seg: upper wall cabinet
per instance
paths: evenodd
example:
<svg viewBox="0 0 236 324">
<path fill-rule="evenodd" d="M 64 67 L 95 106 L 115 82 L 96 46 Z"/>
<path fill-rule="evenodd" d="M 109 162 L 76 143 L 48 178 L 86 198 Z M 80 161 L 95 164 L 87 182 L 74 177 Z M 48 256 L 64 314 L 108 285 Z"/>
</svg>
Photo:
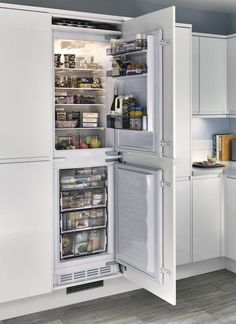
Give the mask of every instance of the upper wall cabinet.
<svg viewBox="0 0 236 324">
<path fill-rule="evenodd" d="M 0 163 L 7 160 L 49 158 L 52 153 L 52 115 L 51 111 L 52 99 L 52 43 L 51 20 L 49 14 L 36 12 L 29 12 L 21 10 L 0 9 L 0 38 L 1 48 L 0 52 L 1 70 L 1 77 L 0 90 L 1 104 L 0 111 L 1 115 L 0 124 Z"/>
<path fill-rule="evenodd" d="M 226 39 L 220 38 L 202 37 L 194 36 L 193 39 L 193 113 L 198 114 L 226 114 L 227 100 L 226 101 L 227 94 L 226 88 L 227 58 L 226 52 L 227 50 L 227 43 Z"/>
<path fill-rule="evenodd" d="M 236 63 L 236 55 L 235 57 L 236 49 L 236 37 L 232 37 L 227 40 L 227 101 L 228 113 L 231 114 L 236 114 Z"/>
</svg>

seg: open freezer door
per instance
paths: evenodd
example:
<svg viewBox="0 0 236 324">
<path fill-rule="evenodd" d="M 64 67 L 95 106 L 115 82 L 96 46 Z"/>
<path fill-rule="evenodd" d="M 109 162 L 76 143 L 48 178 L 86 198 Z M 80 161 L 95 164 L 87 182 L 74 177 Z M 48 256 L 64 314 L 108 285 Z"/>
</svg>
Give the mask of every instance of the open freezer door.
<svg viewBox="0 0 236 324">
<path fill-rule="evenodd" d="M 165 274 L 163 254 L 163 228 L 162 191 L 162 171 L 157 169 L 137 166 L 126 164 L 117 164 L 115 173 L 116 191 L 116 258 L 117 262 L 125 267 L 124 276 L 135 283 L 169 302 L 175 305 L 175 290 L 170 290 L 170 286 L 165 284 Z"/>
<path fill-rule="evenodd" d="M 174 52 L 175 8 L 171 7 L 122 22 L 122 38 L 127 41 L 132 41 L 137 33 L 147 35 L 147 49 L 144 54 L 140 53 L 138 55 L 140 62 L 146 60 L 147 68 L 147 72 L 146 76 L 134 78 L 117 78 L 115 81 L 117 84 L 119 94 L 127 95 L 131 93 L 135 96 L 139 105 L 146 107 L 147 115 L 147 125 L 143 130 L 115 129 L 115 146 L 117 151 L 129 152 L 133 153 L 173 157 L 173 135 L 174 115 L 173 111 L 174 101 Z M 130 61 L 138 62 L 137 53 L 134 53 L 136 57 L 136 61 L 133 55 L 128 53 L 126 58 Z"/>
</svg>

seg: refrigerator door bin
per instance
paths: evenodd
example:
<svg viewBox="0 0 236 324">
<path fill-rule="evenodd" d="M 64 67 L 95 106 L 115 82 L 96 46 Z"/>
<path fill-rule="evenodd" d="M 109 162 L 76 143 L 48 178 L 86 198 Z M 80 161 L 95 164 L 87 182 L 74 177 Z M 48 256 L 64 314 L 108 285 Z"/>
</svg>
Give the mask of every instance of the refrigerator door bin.
<svg viewBox="0 0 236 324">
<path fill-rule="evenodd" d="M 162 57 L 162 50 L 161 42 L 163 35 L 162 29 L 155 30 L 147 35 L 147 41 L 148 45 L 145 53 L 148 70 L 146 77 L 138 78 L 134 80 L 128 76 L 125 78 L 119 78 L 115 79 L 118 89 L 120 94 L 126 95 L 131 94 L 136 98 L 140 107 L 145 107 L 145 112 L 142 118 L 136 116 L 130 117 L 128 123 L 125 119 L 118 123 L 108 116 L 108 126 L 115 129 L 115 146 L 117 151 L 134 152 L 149 154 L 157 154 L 161 153 L 162 125 L 163 120 L 162 115 L 163 106 L 162 101 L 162 68 L 163 64 Z"/>
<path fill-rule="evenodd" d="M 86 229 L 93 229 L 98 228 L 105 227 L 107 222 L 107 213 L 105 208 L 96 208 L 94 209 L 90 209 L 73 212 L 63 213 L 61 215 L 61 233 L 65 233 L 76 232 Z"/>
<path fill-rule="evenodd" d="M 63 234 L 61 237 L 61 260 L 70 258 L 83 256 L 98 253 L 105 252 L 107 244 L 107 238 L 106 229 L 99 229 L 95 230 L 82 231 L 77 233 L 69 234 Z"/>
</svg>

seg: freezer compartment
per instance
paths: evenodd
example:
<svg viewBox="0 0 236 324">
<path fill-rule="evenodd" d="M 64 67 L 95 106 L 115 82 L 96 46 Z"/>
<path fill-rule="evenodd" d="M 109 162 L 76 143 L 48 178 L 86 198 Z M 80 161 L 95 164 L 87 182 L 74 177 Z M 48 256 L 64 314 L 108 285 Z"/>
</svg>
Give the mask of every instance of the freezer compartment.
<svg viewBox="0 0 236 324">
<path fill-rule="evenodd" d="M 61 212 L 65 211 L 85 209 L 101 207 L 105 207 L 106 205 L 106 188 L 103 188 L 99 189 L 85 189 L 73 191 L 62 191 L 61 194 Z"/>
<path fill-rule="evenodd" d="M 66 170 L 62 170 L 60 173 L 60 186 L 62 191 L 67 190 L 74 190 L 79 189 L 94 188 L 103 187 L 106 185 L 107 177 L 107 172 L 105 167 L 99 167 L 95 168 L 73 169 Z"/>
<path fill-rule="evenodd" d="M 105 208 L 95 208 L 97 209 L 83 210 L 74 212 L 64 213 L 61 214 L 61 233 L 76 232 L 86 229 L 91 229 L 101 227 L 105 227 L 107 222 L 107 213 Z"/>
<path fill-rule="evenodd" d="M 82 231 L 77 233 L 69 234 L 63 234 L 61 237 L 61 259 L 65 259 L 83 256 L 88 255 L 105 252 L 107 247 L 107 234 L 106 229 L 99 229 L 95 230 Z"/>
</svg>

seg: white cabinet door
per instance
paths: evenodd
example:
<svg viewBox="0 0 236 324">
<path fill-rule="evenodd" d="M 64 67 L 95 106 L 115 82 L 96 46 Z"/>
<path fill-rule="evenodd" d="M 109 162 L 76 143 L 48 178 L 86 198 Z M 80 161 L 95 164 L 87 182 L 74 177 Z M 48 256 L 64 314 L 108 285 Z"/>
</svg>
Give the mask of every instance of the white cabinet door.
<svg viewBox="0 0 236 324">
<path fill-rule="evenodd" d="M 235 233 L 236 225 L 236 201 L 235 197 L 236 187 L 236 178 L 233 178 L 229 176 L 226 178 L 225 197 L 225 256 L 231 259 L 236 260 L 236 237 Z"/>
<path fill-rule="evenodd" d="M 51 162 L 34 162 L 30 163 L 26 163 L 4 164 L 0 165 L 0 266 L 0 303 L 50 292 L 52 289 L 52 249 L 53 243 L 52 238 L 52 224 L 53 220 L 52 213 L 52 167 Z"/>
<path fill-rule="evenodd" d="M 174 7 L 171 7 L 139 17 L 129 20 L 123 23 L 123 36 L 127 39 L 132 39 L 137 32 L 142 33 L 147 33 L 150 31 L 157 31 L 161 29 L 163 33 L 163 39 L 169 42 L 162 46 L 163 63 L 161 67 L 163 77 L 158 89 L 162 88 L 161 97 L 156 99 L 162 101 L 161 110 L 161 116 L 160 114 L 162 128 L 161 132 L 164 143 L 163 155 L 158 154 L 154 154 L 147 157 L 147 154 L 135 154 L 129 150 L 124 155 L 124 162 L 141 166 L 152 167 L 155 169 L 161 169 L 163 174 L 163 180 L 170 185 L 163 186 L 163 209 L 162 243 L 163 249 L 162 253 L 163 277 L 163 283 L 160 284 L 156 281 L 150 280 L 150 276 L 144 272 L 135 270 L 134 267 L 130 267 L 126 273 L 126 278 L 130 279 L 140 286 L 145 288 L 153 292 L 161 298 L 172 304 L 176 304 L 176 259 L 175 226 L 175 167 L 174 163 L 175 151 L 175 80 L 174 76 L 175 72 L 175 12 Z M 157 96 L 158 91 L 154 91 L 150 100 Z M 148 193 L 143 189 L 143 195 L 148 199 Z M 161 106 L 154 105 L 156 110 Z M 154 46 L 159 47 L 157 41 Z M 155 81 L 156 85 L 159 79 L 159 77 Z M 154 73 L 157 77 L 159 73 Z M 145 198 L 141 197 L 143 202 Z M 160 248 L 157 245 L 156 249 Z"/>
<path fill-rule="evenodd" d="M 191 111 L 191 56 L 192 34 L 192 30 L 189 28 L 176 28 L 176 177 L 189 177 L 191 174 L 191 120 L 192 116 Z"/>
<path fill-rule="evenodd" d="M 1 102 L 0 113 L 1 111 L 0 126 L 0 160 L 11 159 L 23 159 L 43 157 L 47 157 L 51 155 L 52 130 L 52 120 L 51 116 L 52 106 L 52 48 L 51 25 L 50 15 L 42 13 L 31 12 L 27 12 L 20 10 L 0 9 L 0 38 L 1 48 L 0 52 L 1 70 L 0 92 Z"/>
<path fill-rule="evenodd" d="M 236 63 L 235 57 L 236 49 L 236 37 L 232 37 L 234 38 L 227 39 L 227 109 L 230 114 L 236 114 Z"/>
<path fill-rule="evenodd" d="M 116 256 L 118 262 L 128 268 L 124 274 L 128 279 L 132 280 L 136 279 L 146 289 L 157 295 L 164 281 L 162 270 L 163 264 L 163 235 L 162 228 L 163 224 L 162 207 L 162 190 L 161 186 L 162 176 L 162 171 L 149 168 L 139 167 L 126 164 L 117 164 L 115 176 L 116 182 Z"/>
<path fill-rule="evenodd" d="M 186 264 L 191 262 L 191 181 L 189 180 L 179 178 L 176 182 L 176 264 L 179 265 Z"/>
<path fill-rule="evenodd" d="M 200 103 L 200 97 L 199 99 L 200 93 L 199 85 L 200 79 L 200 61 L 199 63 L 200 57 L 200 48 L 199 44 L 201 39 L 197 36 L 193 36 L 192 39 L 192 113 L 194 114 L 198 114 L 200 109 L 199 105 Z"/>
<path fill-rule="evenodd" d="M 226 77 L 226 39 L 211 38 L 205 37 L 200 37 L 200 114 L 226 114 L 226 88 L 227 84 Z"/>
<path fill-rule="evenodd" d="M 217 257 L 221 256 L 221 178 L 218 176 L 209 177 L 205 178 L 198 177 L 194 177 L 193 182 L 193 262 L 195 262 Z"/>
</svg>

